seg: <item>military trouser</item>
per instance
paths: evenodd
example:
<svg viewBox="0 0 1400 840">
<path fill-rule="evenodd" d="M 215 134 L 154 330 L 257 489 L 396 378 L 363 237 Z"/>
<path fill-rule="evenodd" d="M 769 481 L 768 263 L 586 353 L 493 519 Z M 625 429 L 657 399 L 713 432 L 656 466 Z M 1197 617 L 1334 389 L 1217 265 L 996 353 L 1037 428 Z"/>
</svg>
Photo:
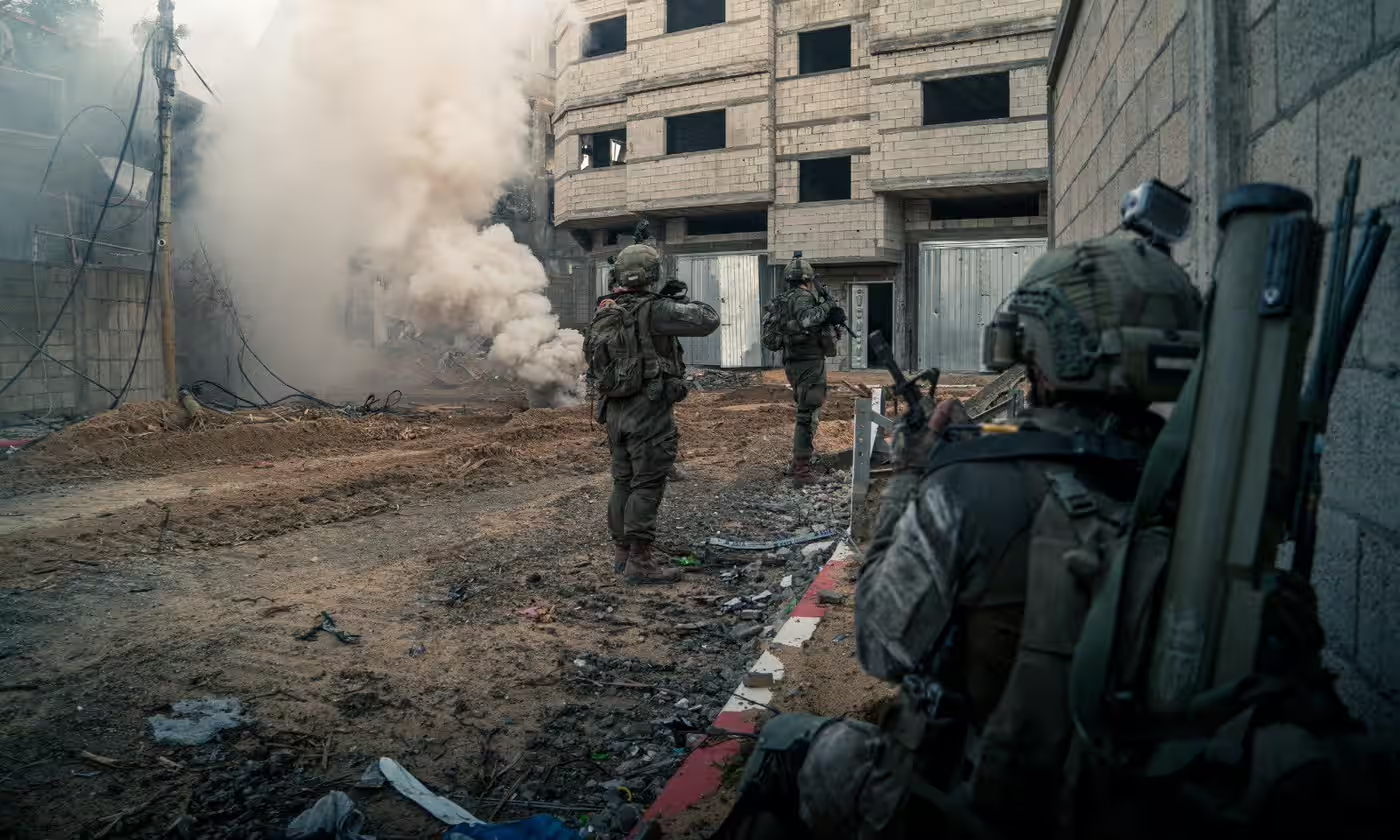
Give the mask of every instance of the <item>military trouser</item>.
<svg viewBox="0 0 1400 840">
<path fill-rule="evenodd" d="M 821 359 L 785 362 L 784 369 L 788 382 L 792 389 L 796 412 L 796 417 L 793 440 L 793 458 L 810 458 L 814 451 L 814 439 L 818 426 L 820 409 L 826 400 L 827 389 L 826 370 L 826 360 Z"/>
<path fill-rule="evenodd" d="M 643 393 L 629 398 L 608 401 L 606 419 L 612 459 L 613 488 L 608 511 L 609 529 L 615 543 L 650 543 L 654 541 L 657 515 L 663 498 L 667 477 L 677 457 L 677 434 L 671 402 L 652 400 Z"/>
</svg>

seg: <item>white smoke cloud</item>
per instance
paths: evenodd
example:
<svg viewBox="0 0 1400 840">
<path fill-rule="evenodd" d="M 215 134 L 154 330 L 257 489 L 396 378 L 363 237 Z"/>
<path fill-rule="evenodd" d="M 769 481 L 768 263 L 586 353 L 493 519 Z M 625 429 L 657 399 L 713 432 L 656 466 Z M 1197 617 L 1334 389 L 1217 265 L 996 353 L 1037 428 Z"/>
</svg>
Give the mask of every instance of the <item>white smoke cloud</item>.
<svg viewBox="0 0 1400 840">
<path fill-rule="evenodd" d="M 582 367 L 581 336 L 560 328 L 544 294 L 548 279 L 538 260 L 503 227 L 481 228 L 510 178 L 526 174 L 532 44 L 546 44 L 561 6 L 554 0 L 299 0 L 293 13 L 275 18 L 250 71 L 224 95 L 226 106 L 212 110 L 199 183 L 201 226 L 235 280 L 239 301 L 257 319 L 259 342 L 276 340 L 279 370 L 312 388 L 367 362 L 346 341 L 344 299 L 356 279 L 351 263 L 366 264 L 401 290 L 420 325 L 439 323 L 493 340 L 491 358 L 527 384 L 546 391 L 572 388 Z"/>
</svg>

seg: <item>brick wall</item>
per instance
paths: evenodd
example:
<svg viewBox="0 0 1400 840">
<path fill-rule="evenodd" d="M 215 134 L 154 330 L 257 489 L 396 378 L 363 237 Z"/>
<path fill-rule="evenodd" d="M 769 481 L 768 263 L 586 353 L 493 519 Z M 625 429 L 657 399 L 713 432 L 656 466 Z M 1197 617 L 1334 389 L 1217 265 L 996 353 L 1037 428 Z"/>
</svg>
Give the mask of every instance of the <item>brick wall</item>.
<svg viewBox="0 0 1400 840">
<path fill-rule="evenodd" d="M 45 349 L 53 357 L 118 393 L 132 368 L 146 307 L 147 274 L 139 272 L 106 268 L 89 270 Z M 0 327 L 0 382 L 10 380 L 34 352 L 27 340 L 37 341 L 52 324 L 70 287 L 72 276 L 68 267 L 39 266 L 37 272 L 30 262 L 0 260 L 0 316 L 12 329 Z M 0 396 L 0 418 L 19 421 L 26 417 L 67 417 L 107 408 L 112 397 L 58 364 L 41 356 L 6 393 Z M 160 356 L 159 299 L 152 301 L 146 335 L 127 401 L 160 399 L 163 395 L 163 375 Z"/>
<path fill-rule="evenodd" d="M 1255 0 L 1228 7 L 1235 32 L 1215 32 L 1218 40 L 1239 43 L 1243 74 L 1223 77 L 1230 104 L 1208 127 L 1198 124 L 1195 97 L 1208 64 L 1185 0 L 1147 4 L 1139 0 L 1085 2 L 1057 48 L 1063 63 L 1054 81 L 1053 197 L 1056 239 L 1071 241 L 1107 232 L 1116 224 L 1121 193 L 1146 176 L 1156 175 L 1201 200 L 1232 185 L 1205 182 L 1203 144 L 1217 159 L 1239 149 L 1234 179 L 1287 183 L 1314 195 L 1320 220 L 1330 226 L 1349 155 L 1364 158 L 1358 209 L 1382 208 L 1390 223 L 1400 226 L 1400 161 L 1395 138 L 1400 135 L 1400 4 L 1392 0 Z M 1400 447 L 1395 430 L 1400 419 L 1400 342 L 1395 337 L 1400 310 L 1400 249 L 1391 241 L 1335 394 L 1328 433 L 1315 581 L 1332 665 L 1340 672 L 1343 697 L 1379 734 L 1400 739 L 1400 548 Z M 1191 244 L 1202 243 L 1213 220 L 1198 213 Z M 1204 256 L 1189 246 L 1177 251 L 1194 259 L 1193 273 L 1201 283 Z"/>
</svg>

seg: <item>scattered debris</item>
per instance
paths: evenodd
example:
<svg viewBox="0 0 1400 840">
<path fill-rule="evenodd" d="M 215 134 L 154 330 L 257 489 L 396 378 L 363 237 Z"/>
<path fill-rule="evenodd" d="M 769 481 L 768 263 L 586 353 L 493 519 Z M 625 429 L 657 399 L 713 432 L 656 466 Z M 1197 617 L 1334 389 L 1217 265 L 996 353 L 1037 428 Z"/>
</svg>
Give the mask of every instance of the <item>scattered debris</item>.
<svg viewBox="0 0 1400 840">
<path fill-rule="evenodd" d="M 744 642 L 756 637 L 762 632 L 762 625 L 756 624 L 742 624 L 735 626 L 731 632 L 731 638 L 737 642 Z"/>
<path fill-rule="evenodd" d="M 373 840 L 360 833 L 366 820 L 364 814 L 358 810 L 353 800 L 342 792 L 336 791 L 324 796 L 290 823 L 286 835 L 289 840 Z"/>
<path fill-rule="evenodd" d="M 790 574 L 783 577 L 780 583 L 781 588 L 786 589 L 792 589 L 794 577 Z"/>
<path fill-rule="evenodd" d="M 847 595 L 829 590 L 823 590 L 818 592 L 818 603 L 822 605 L 842 605 L 846 603 L 848 599 Z"/>
<path fill-rule="evenodd" d="M 542 605 L 532 606 L 518 611 L 517 614 L 528 621 L 539 623 L 548 623 L 553 621 L 554 617 L 554 606 L 546 604 Z"/>
<path fill-rule="evenodd" d="M 418 658 L 424 656 L 427 652 L 426 647 L 420 643 L 411 646 L 408 651 L 409 658 Z"/>
<path fill-rule="evenodd" d="M 806 545 L 801 549 L 803 557 L 809 559 L 825 553 L 833 547 L 834 542 L 828 541 Z"/>
<path fill-rule="evenodd" d="M 753 552 L 770 551 L 830 539 L 838 535 L 833 529 L 766 543 L 734 541 L 718 537 L 712 537 L 707 541 L 707 545 L 732 551 L 740 551 Z"/>
<path fill-rule="evenodd" d="M 444 840 L 576 840 L 582 835 L 570 829 L 554 816 L 538 815 L 528 819 L 511 823 L 492 825 L 481 823 L 453 827 L 444 836 Z"/>
<path fill-rule="evenodd" d="M 207 743 L 221 731 L 238 728 L 246 723 L 242 713 L 242 704 L 237 698 L 225 699 L 185 700 L 174 703 L 171 710 L 176 717 L 153 716 L 147 719 L 151 726 L 153 739 L 160 744 L 180 746 L 195 746 Z"/>
<path fill-rule="evenodd" d="M 359 642 L 360 636 L 343 631 L 338 628 L 332 616 L 324 610 L 321 614 L 322 620 L 320 624 L 312 628 L 305 633 L 299 635 L 295 638 L 301 641 L 312 641 L 320 632 L 325 632 L 333 636 L 343 643 L 348 644 L 355 644 Z"/>
<path fill-rule="evenodd" d="M 396 791 L 417 804 L 438 820 L 449 826 L 474 825 L 485 824 L 469 812 L 450 800 L 433 793 L 416 778 L 395 761 L 386 757 L 379 759 L 379 769 L 387 781 Z"/>
<path fill-rule="evenodd" d="M 775 683 L 775 679 L 773 674 L 768 672 L 750 672 L 744 676 L 743 681 L 744 686 L 750 688 L 771 688 Z"/>
<path fill-rule="evenodd" d="M 80 753 L 80 757 L 85 761 L 100 766 L 113 769 L 117 769 L 126 766 L 125 763 L 119 760 L 95 754 L 85 750 Z"/>
</svg>

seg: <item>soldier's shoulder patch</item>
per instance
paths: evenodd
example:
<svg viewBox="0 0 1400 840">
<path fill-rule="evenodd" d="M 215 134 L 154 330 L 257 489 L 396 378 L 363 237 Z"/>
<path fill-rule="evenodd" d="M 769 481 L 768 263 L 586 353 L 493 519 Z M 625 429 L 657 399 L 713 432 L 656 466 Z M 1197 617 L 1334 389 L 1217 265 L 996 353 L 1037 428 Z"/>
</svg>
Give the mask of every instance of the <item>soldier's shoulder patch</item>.
<svg viewBox="0 0 1400 840">
<path fill-rule="evenodd" d="M 616 306 L 617 302 L 611 298 L 605 298 L 599 302 L 598 310 L 601 310 L 612 306 Z"/>
</svg>

